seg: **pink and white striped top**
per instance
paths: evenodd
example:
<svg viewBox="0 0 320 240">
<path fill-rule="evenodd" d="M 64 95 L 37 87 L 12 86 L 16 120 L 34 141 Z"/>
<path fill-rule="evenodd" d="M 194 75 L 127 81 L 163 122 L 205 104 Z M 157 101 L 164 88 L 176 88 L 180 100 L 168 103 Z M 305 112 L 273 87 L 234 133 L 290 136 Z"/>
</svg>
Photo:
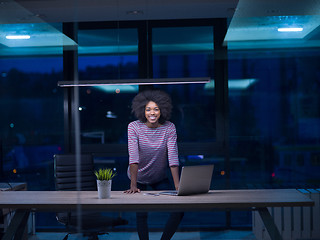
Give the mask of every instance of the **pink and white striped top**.
<svg viewBox="0 0 320 240">
<path fill-rule="evenodd" d="M 166 176 L 166 172 L 167 166 L 179 166 L 177 141 L 177 137 L 175 125 L 167 120 L 163 125 L 156 128 L 150 128 L 144 123 L 139 120 L 131 122 L 128 126 L 128 142 L 129 160 L 129 164 L 138 163 L 138 171 L 137 182 L 144 184 L 151 184 L 163 180 Z M 130 179 L 130 172 L 128 167 L 128 176 Z"/>
</svg>

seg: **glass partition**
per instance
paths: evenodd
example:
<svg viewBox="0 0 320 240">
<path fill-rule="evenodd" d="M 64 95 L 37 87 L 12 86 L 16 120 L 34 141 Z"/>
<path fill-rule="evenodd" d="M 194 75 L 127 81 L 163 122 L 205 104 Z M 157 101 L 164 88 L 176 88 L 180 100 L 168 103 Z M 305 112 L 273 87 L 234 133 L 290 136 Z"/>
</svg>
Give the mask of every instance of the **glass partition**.
<svg viewBox="0 0 320 240">
<path fill-rule="evenodd" d="M 263 41 L 243 41 L 238 45 L 228 42 L 228 85 L 229 105 L 216 101 L 213 73 L 224 69 L 215 69 L 214 63 L 213 34 L 214 28 L 208 26 L 186 27 L 165 27 L 152 27 L 152 64 L 153 78 L 211 77 L 210 84 L 188 84 L 154 85 L 170 93 L 174 105 L 172 119 L 177 128 L 179 146 L 185 144 L 195 148 L 208 143 L 214 147 L 209 154 L 188 155 L 180 154 L 182 164 L 204 164 L 210 162 L 215 164 L 213 183 L 213 189 L 225 188 L 226 176 L 230 176 L 230 187 L 234 189 L 249 188 L 294 188 L 319 186 L 320 156 L 320 112 L 319 107 L 320 51 L 317 45 L 291 45 L 290 41 L 277 41 L 276 44 L 263 46 Z M 63 101 L 72 99 L 63 94 L 63 89 L 57 87 L 57 82 L 63 80 L 63 45 L 32 47 L 20 46 L 14 50 L 10 47 L 0 44 L 0 109 L 1 177 L 9 181 L 26 181 L 30 190 L 54 190 L 53 163 L 52 155 L 63 152 L 64 136 L 71 133 L 72 126 L 64 133 L 64 122 Z M 136 119 L 131 113 L 131 101 L 138 92 L 140 87 L 132 85 L 119 86 L 92 86 L 79 88 L 79 105 L 81 140 L 82 145 L 100 145 L 93 151 L 96 167 L 115 167 L 118 172 L 117 178 L 114 182 L 114 190 L 123 190 L 130 185 L 126 174 L 128 159 L 122 147 L 122 156 L 105 156 L 102 148 L 116 144 L 123 145 L 127 144 L 127 124 Z M 138 40 L 138 28 L 103 29 L 79 30 L 78 67 L 80 80 L 135 79 L 139 78 Z M 181 228 L 220 227 L 238 226 L 251 227 L 251 212 L 231 212 L 231 216 L 224 212 L 198 212 L 186 214 Z M 229 148 L 216 146 L 216 106 L 228 111 L 228 116 L 223 115 L 219 121 L 229 121 L 229 136 L 222 136 L 228 141 Z M 163 219 L 156 214 L 151 214 L 151 226 L 156 228 Z M 39 225 L 53 226 L 57 225 L 55 218 L 51 216 L 42 221 Z M 230 173 L 226 174 L 227 168 L 226 155 L 230 156 Z M 127 217 L 134 223 L 133 213 L 126 213 Z M 202 219 L 201 226 L 194 222 L 195 218 Z M 75 43 L 69 40 L 70 47 Z"/>
<path fill-rule="evenodd" d="M 61 33 L 62 23 L 33 23 L 31 24 L 1 24 L 0 29 L 2 36 L 9 33 L 13 35 L 22 30 L 31 38 L 22 40 L 1 38 L 0 45 L 0 168 L 0 182 L 21 182 L 26 184 L 28 190 L 55 190 L 53 155 L 63 153 L 64 139 L 63 90 L 57 86 L 57 82 L 63 80 L 63 46 L 75 46 L 75 42 Z M 58 225 L 54 213 L 38 213 L 36 219 L 37 228 Z"/>
<path fill-rule="evenodd" d="M 318 173 L 320 169 L 319 158 L 320 154 L 319 141 L 320 123 L 319 100 L 320 80 L 319 69 L 320 51 L 319 36 L 319 16 L 308 11 L 301 10 L 305 7 L 316 9 L 309 4 L 299 8 L 304 15 L 294 15 L 298 12 L 284 11 L 280 14 L 274 13 L 265 15 L 249 11 L 245 13 L 237 10 L 231 20 L 224 40 L 228 50 L 228 70 L 229 110 L 230 174 L 230 184 L 232 188 L 307 188 L 319 188 L 320 178 Z M 237 9 L 247 8 L 247 1 L 239 1 Z M 236 225 L 240 217 L 232 212 L 232 224 Z"/>
</svg>

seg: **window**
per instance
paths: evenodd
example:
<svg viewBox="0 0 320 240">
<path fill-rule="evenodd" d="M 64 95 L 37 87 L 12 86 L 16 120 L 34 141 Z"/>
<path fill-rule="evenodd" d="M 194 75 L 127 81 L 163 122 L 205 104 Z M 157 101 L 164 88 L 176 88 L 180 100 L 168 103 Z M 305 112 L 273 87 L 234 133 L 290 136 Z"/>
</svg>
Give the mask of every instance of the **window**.
<svg viewBox="0 0 320 240">
<path fill-rule="evenodd" d="M 85 30 L 79 30 L 78 36 L 79 40 L 79 76 L 80 80 L 95 80 L 118 79 L 134 79 L 138 78 L 138 37 L 136 28 L 130 29 L 107 29 Z M 131 119 L 131 101 L 134 95 L 138 93 L 138 86 L 130 85 L 120 85 L 118 86 L 106 86 L 84 87 L 80 87 L 80 105 L 79 107 L 81 123 L 81 131 L 82 143 L 87 144 L 122 143 L 127 143 L 127 126 Z"/>
<path fill-rule="evenodd" d="M 307 184 L 317 179 L 318 168 L 309 166 L 305 161 L 309 158 L 309 154 L 318 152 L 320 139 L 319 133 L 320 125 L 319 96 L 320 88 L 319 80 L 320 58 L 320 51 L 316 49 L 310 50 L 306 48 L 298 50 L 284 50 L 280 49 L 247 51 L 243 50 L 229 52 L 229 85 L 230 129 L 231 160 L 243 156 L 246 160 L 246 174 L 242 179 L 232 179 L 233 182 L 241 181 L 245 185 L 249 183 L 258 184 L 268 184 L 276 183 L 298 185 L 302 183 Z M 235 88 L 235 82 L 246 83 L 240 87 Z M 290 156 L 290 161 L 297 164 L 287 164 L 286 156 Z"/>
<path fill-rule="evenodd" d="M 62 79 L 62 57 L 60 50 L 56 56 L 2 56 L 0 59 L 0 70 L 1 74 L 0 81 L 0 126 L 3 162 L 1 161 L 3 169 L 4 178 L 13 181 L 27 182 L 29 189 L 34 190 L 53 188 L 53 175 L 47 174 L 53 170 L 51 165 L 54 154 L 62 151 L 64 131 L 63 130 L 63 90 L 57 87 L 57 82 Z"/>
<path fill-rule="evenodd" d="M 154 78 L 210 77 L 213 77 L 213 27 L 201 26 L 203 27 L 182 27 L 160 28 L 153 28 L 152 32 L 153 67 L 153 72 Z M 164 85 L 155 86 L 166 91 L 171 95 L 174 105 L 172 117 L 172 121 L 176 124 L 179 142 L 209 142 L 215 140 L 215 114 L 214 91 L 213 84 L 181 84 L 179 85 Z"/>
</svg>

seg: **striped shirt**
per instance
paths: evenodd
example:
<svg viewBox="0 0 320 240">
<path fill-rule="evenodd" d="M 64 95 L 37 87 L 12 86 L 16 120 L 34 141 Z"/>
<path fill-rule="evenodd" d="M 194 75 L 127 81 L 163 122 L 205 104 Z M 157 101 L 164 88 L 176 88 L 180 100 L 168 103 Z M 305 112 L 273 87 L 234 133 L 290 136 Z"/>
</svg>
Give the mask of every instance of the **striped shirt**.
<svg viewBox="0 0 320 240">
<path fill-rule="evenodd" d="M 139 120 L 131 122 L 128 126 L 128 142 L 129 160 L 129 164 L 138 164 L 138 169 L 137 182 L 144 184 L 151 184 L 162 180 L 167 177 L 166 172 L 167 166 L 179 166 L 176 129 L 174 124 L 168 121 L 156 128 L 150 128 L 144 123 Z M 130 179 L 130 172 L 128 167 L 128 176 Z"/>
</svg>

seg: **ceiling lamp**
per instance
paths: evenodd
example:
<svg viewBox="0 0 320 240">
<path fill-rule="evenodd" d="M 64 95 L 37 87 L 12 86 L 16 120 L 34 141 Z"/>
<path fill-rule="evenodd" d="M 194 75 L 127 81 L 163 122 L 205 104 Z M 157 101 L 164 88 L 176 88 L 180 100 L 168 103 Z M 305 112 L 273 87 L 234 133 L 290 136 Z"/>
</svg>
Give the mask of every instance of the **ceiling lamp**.
<svg viewBox="0 0 320 240">
<path fill-rule="evenodd" d="M 20 40 L 23 39 L 21 40 L 30 39 L 30 35 L 8 35 L 7 34 L 6 39 L 15 40 Z"/>
<path fill-rule="evenodd" d="M 303 31 L 303 28 L 301 27 L 284 27 L 282 28 L 278 28 L 278 32 L 299 32 Z"/>
<path fill-rule="evenodd" d="M 197 78 L 161 78 L 155 79 L 157 78 L 147 79 L 123 79 L 101 80 L 90 80 L 68 81 L 60 81 L 58 82 L 58 86 L 63 87 L 86 86 L 93 86 L 114 85 L 140 85 L 161 84 L 181 84 L 202 83 L 207 83 L 210 81 L 210 77 L 199 77 Z"/>
</svg>

